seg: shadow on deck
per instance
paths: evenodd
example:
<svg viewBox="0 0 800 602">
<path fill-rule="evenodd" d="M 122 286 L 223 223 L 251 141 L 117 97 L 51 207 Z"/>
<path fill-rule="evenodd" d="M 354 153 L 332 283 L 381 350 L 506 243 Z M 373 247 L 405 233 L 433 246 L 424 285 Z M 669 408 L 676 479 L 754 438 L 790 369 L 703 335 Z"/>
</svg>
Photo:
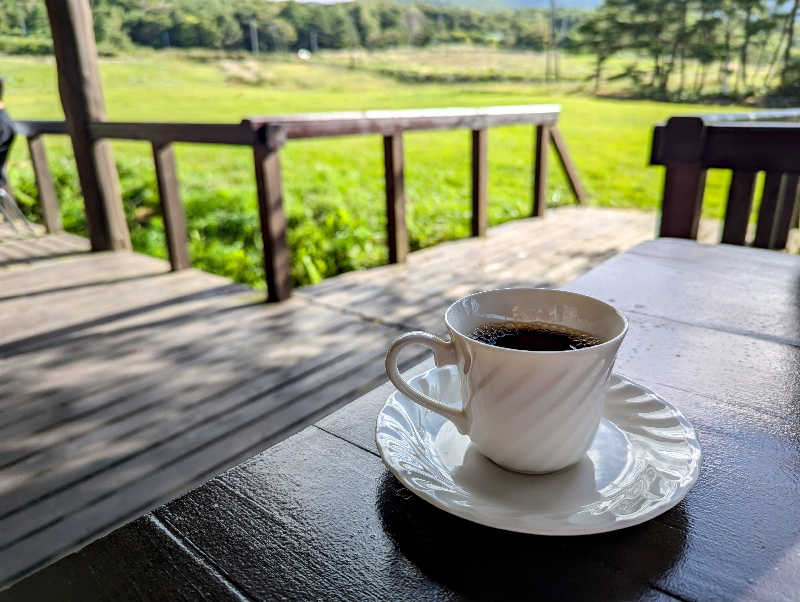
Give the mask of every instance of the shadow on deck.
<svg viewBox="0 0 800 602">
<path fill-rule="evenodd" d="M 0 409 L 0 588 L 180 494 L 316 420 L 383 381 L 383 356 L 390 340 L 410 327 L 443 331 L 442 311 L 455 298 L 480 289 L 513 286 L 557 286 L 654 234 L 656 217 L 651 213 L 564 207 L 538 219 L 522 220 L 491 229 L 487 238 L 452 242 L 412 254 L 408 263 L 347 274 L 298 291 L 292 299 L 279 305 L 264 305 L 260 293 L 197 269 L 170 273 L 166 262 L 134 253 L 87 253 L 87 241 L 67 234 L 31 239 L 7 239 L 0 242 Z M 713 236 L 714 224 L 705 224 L 703 237 Z"/>
</svg>

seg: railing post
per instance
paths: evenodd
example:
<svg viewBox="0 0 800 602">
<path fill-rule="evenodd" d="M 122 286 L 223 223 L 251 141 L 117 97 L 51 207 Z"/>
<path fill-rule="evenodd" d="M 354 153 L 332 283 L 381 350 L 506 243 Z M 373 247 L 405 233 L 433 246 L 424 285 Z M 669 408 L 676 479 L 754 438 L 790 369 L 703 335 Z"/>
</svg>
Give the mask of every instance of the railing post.
<svg viewBox="0 0 800 602">
<path fill-rule="evenodd" d="M 575 197 L 580 205 L 585 205 L 588 201 L 586 194 L 582 186 L 575 166 L 571 159 L 559 129 L 556 124 L 550 127 L 550 133 L 552 140 L 554 149 L 564 171 L 566 175 L 568 183 Z"/>
<path fill-rule="evenodd" d="M 176 271 L 191 267 L 187 244 L 187 233 L 185 212 L 180 197 L 176 163 L 171 143 L 152 142 L 152 146 L 158 189 L 162 210 L 167 247 L 172 270 Z"/>
<path fill-rule="evenodd" d="M 543 216 L 545 212 L 547 201 L 547 174 L 549 139 L 549 127 L 545 125 L 537 125 L 536 130 L 534 150 L 534 171 L 533 178 L 532 211 L 532 216 Z"/>
<path fill-rule="evenodd" d="M 401 263 L 406 261 L 408 250 L 408 237 L 405 216 L 404 157 L 402 133 L 398 132 L 383 137 L 384 149 L 385 184 L 387 219 L 387 239 L 389 263 Z"/>
<path fill-rule="evenodd" d="M 484 129 L 472 130 L 472 220 L 471 224 L 472 236 L 484 236 L 487 230 L 488 212 L 488 130 Z"/>
<path fill-rule="evenodd" d="M 41 135 L 27 136 L 27 143 L 34 173 L 44 225 L 48 233 L 57 233 L 63 230 L 58 200 L 47 161 L 45 148 Z"/>
<path fill-rule="evenodd" d="M 669 120 L 664 130 L 660 143 L 661 149 L 654 149 L 661 158 L 666 167 L 662 204 L 662 214 L 659 235 L 663 237 L 672 237 L 696 239 L 697 235 L 705 187 L 706 171 L 702 164 L 706 132 L 703 119 L 695 117 L 674 117 Z"/>
<path fill-rule="evenodd" d="M 265 275 L 268 292 L 267 301 L 274 302 L 285 300 L 291 296 L 290 254 L 287 242 L 287 222 L 283 206 L 283 194 L 279 152 L 285 138 L 285 132 L 278 126 L 263 125 L 255 132 L 254 153 L 255 172 L 264 257 Z"/>
</svg>

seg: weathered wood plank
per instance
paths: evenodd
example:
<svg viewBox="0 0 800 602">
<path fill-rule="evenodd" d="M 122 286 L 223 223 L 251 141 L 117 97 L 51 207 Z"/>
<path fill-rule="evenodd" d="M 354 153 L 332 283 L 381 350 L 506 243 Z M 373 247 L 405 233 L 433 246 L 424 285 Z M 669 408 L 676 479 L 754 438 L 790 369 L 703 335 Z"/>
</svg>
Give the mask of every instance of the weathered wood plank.
<svg viewBox="0 0 800 602">
<path fill-rule="evenodd" d="M 234 585 L 171 533 L 163 523 L 153 516 L 136 523 L 119 529 L 119 538 L 113 542 L 101 540 L 65 560 L 42 571 L 37 579 L 27 581 L 0 593 L 0 602 L 30 600 L 62 602 L 67 593 L 55 583 L 70 583 L 73 594 L 66 597 L 74 599 L 105 599 L 124 600 L 165 599 L 192 602 L 199 599 L 234 600 L 240 601 L 246 599 Z M 150 575 L 150 581 L 143 583 L 137 582 L 135 575 L 140 571 Z M 124 564 L 118 561 L 120 555 L 131 556 Z"/>
<path fill-rule="evenodd" d="M 756 172 L 738 170 L 733 172 L 729 190 L 724 226 L 721 242 L 727 244 L 744 245 L 752 206 Z"/>
<path fill-rule="evenodd" d="M 349 600 L 362 598 L 445 599 L 460 591 L 475 597 L 514 599 L 522 597 L 615 598 L 636 597 L 649 589 L 647 582 L 661 573 L 624 574 L 621 570 L 629 546 L 655 545 L 648 557 L 660 557 L 664 568 L 681 548 L 679 533 L 665 527 L 625 532 L 596 539 L 564 538 L 559 542 L 489 529 L 452 517 L 409 494 L 384 468 L 379 458 L 320 431 L 306 430 L 291 441 L 275 446 L 271 453 L 257 458 L 157 512 L 181 534 L 212 554 L 215 563 L 235 581 L 246 583 L 246 594 L 255 599 L 274 596 L 318 598 L 333 590 Z M 290 462 L 294 474 L 307 475 L 321 456 L 340 460 L 313 478 L 292 479 L 285 471 Z M 471 553 L 444 558 L 434 543 L 442 538 Z M 347 562 L 332 562 L 332 550 L 348 548 Z M 265 568 L 257 574 L 247 570 L 244 558 Z M 214 498 L 218 505 L 204 516 L 200 511 Z M 574 571 L 553 570 L 569 559 Z M 282 517 L 270 509 L 286 501 Z M 477 538 L 486 544 L 477 549 L 467 543 Z M 229 525 L 227 533 L 218 533 L 218 524 Z M 640 563 L 645 572 L 652 569 L 648 563 Z M 385 570 L 383 562 L 389 561 L 393 570 Z M 210 548 L 212 534 L 216 535 L 216 544 Z M 293 525 L 308 526 L 296 532 Z"/>
<path fill-rule="evenodd" d="M 402 134 L 399 133 L 383 137 L 384 151 L 384 168 L 387 222 L 387 239 L 389 263 L 405 263 L 408 253 L 408 237 L 405 216 L 404 150 Z"/>
<path fill-rule="evenodd" d="M 164 221 L 164 228 L 171 268 L 175 271 L 192 267 L 187 244 L 187 232 L 185 212 L 180 196 L 177 167 L 173 150 L 171 144 L 163 144 L 155 143 L 152 145 L 159 195 Z"/>
<path fill-rule="evenodd" d="M 722 255 L 715 261 L 704 260 L 703 267 L 698 267 L 696 256 L 686 252 L 678 244 L 669 247 L 674 256 L 667 257 L 649 255 L 649 249 L 661 248 L 651 244 L 645 244 L 629 253 L 609 260 L 598 270 L 586 275 L 574 284 L 600 292 L 609 288 L 601 286 L 604 278 L 614 282 L 614 292 L 608 295 L 626 311 L 657 316 L 717 329 L 733 327 L 737 332 L 800 345 L 800 298 L 797 293 L 797 283 L 800 278 L 800 259 L 789 265 L 756 255 Z M 718 292 L 713 303 L 704 302 L 709 288 Z M 642 271 L 647 265 L 659 268 L 654 275 L 645 275 Z M 731 327 L 730 314 L 736 310 L 742 315 Z M 674 303 L 676 293 L 680 295 L 681 304 Z M 748 290 L 744 297 L 737 291 Z M 688 306 L 692 309 L 691 314 L 686 311 Z"/>
<path fill-rule="evenodd" d="M 472 181 L 472 210 L 471 231 L 473 236 L 485 236 L 488 223 L 488 131 L 484 129 L 472 130 L 472 161 L 471 165 Z"/>
<path fill-rule="evenodd" d="M 537 125 L 535 131 L 535 137 L 533 159 L 534 163 L 533 176 L 532 209 L 532 216 L 539 217 L 544 216 L 548 199 L 547 192 L 547 177 L 549 142 L 549 127 L 542 125 Z"/>
<path fill-rule="evenodd" d="M 68 550 L 76 533 L 82 533 L 84 540 L 95 537 L 127 515 L 140 514 L 167 497 L 238 461 L 311 420 L 317 415 L 336 405 L 383 380 L 382 358 L 387 341 L 372 337 L 372 349 L 354 354 L 347 363 L 337 363 L 330 370 L 320 371 L 269 394 L 264 403 L 252 403 L 217 414 L 216 418 L 202 422 L 180 438 L 165 439 L 163 443 L 128 461 L 118 462 L 113 475 L 94 476 L 59 492 L 42 503 L 34 502 L 33 513 L 27 506 L 3 518 L 3 570 L 23 569 L 38 556 L 43 545 Z M 66 504 L 68 513 L 55 523 L 42 525 L 41 508 Z M 71 500 L 74 495 L 84 502 L 77 507 Z M 147 495 L 134 495 L 140 490 Z M 327 405 L 321 398 L 331 400 Z"/>
<path fill-rule="evenodd" d="M 27 137 L 29 152 L 33 167 L 36 185 L 44 224 L 48 233 L 56 233 L 62 231 L 62 225 L 59 204 L 47 161 L 45 148 L 41 136 Z"/>
</svg>

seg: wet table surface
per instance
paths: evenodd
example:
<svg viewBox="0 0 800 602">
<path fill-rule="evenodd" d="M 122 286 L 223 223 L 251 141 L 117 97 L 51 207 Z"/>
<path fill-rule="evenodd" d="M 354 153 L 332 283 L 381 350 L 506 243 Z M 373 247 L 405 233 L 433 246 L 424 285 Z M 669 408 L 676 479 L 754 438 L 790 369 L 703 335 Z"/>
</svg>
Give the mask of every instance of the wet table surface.
<svg viewBox="0 0 800 602">
<path fill-rule="evenodd" d="M 697 485 L 679 505 L 648 523 L 606 534 L 575 537 L 546 537 L 510 533 L 470 523 L 432 507 L 404 488 L 383 466 L 374 443 L 375 416 L 392 389 L 386 384 L 301 432 L 144 517 L 112 533 L 0 593 L 0 600 L 35 599 L 374 599 L 549 598 L 576 599 L 793 599 L 800 590 L 800 258 L 780 253 L 720 245 L 707 246 L 687 241 L 663 239 L 642 244 L 608 261 L 565 288 L 610 301 L 626 313 L 631 326 L 617 363 L 618 372 L 654 390 L 681 410 L 696 427 L 705 456 Z"/>
</svg>

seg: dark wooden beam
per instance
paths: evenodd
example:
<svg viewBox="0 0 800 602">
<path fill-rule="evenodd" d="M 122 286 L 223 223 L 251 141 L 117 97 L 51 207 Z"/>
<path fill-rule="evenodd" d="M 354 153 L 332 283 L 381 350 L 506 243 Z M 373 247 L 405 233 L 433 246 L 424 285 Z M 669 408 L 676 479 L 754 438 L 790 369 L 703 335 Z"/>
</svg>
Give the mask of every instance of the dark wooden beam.
<svg viewBox="0 0 800 602">
<path fill-rule="evenodd" d="M 774 234 L 783 195 L 783 174 L 776 172 L 767 172 L 764 181 L 755 238 L 753 243 L 755 247 L 771 249 L 775 248 L 774 243 Z"/>
<path fill-rule="evenodd" d="M 54 233 L 63 230 L 58 200 L 47 161 L 45 147 L 40 135 L 35 136 L 27 137 L 27 142 L 34 173 L 44 225 L 48 233 Z"/>
<path fill-rule="evenodd" d="M 257 132 L 258 138 L 257 143 L 253 145 L 256 183 L 263 247 L 265 274 L 269 302 L 275 302 L 287 299 L 291 294 L 291 260 L 287 240 L 287 222 L 283 206 L 283 194 L 279 150 L 271 143 L 270 138 L 281 136 L 280 132 L 273 132 L 273 128 L 264 126 Z"/>
<path fill-rule="evenodd" d="M 766 175 L 759 213 L 754 246 L 764 248 L 779 250 L 785 248 L 798 195 L 798 186 L 800 179 L 796 174 L 783 174 L 768 172 Z"/>
<path fill-rule="evenodd" d="M 472 130 L 472 219 L 471 226 L 473 236 L 482 236 L 486 235 L 488 216 L 488 129 Z"/>
<path fill-rule="evenodd" d="M 667 168 L 665 176 L 661 218 L 659 236 L 696 239 L 697 235 L 704 193 L 706 176 L 706 170 L 695 166 L 673 165 Z"/>
<path fill-rule="evenodd" d="M 105 120 L 106 114 L 98 66 L 96 45 L 88 0 L 46 0 L 57 66 L 59 89 L 67 125 L 71 138 L 86 209 L 88 228 L 93 250 L 129 249 L 131 244 L 122 204 L 117 171 L 108 141 L 95 141 L 90 129 L 90 123 Z"/>
<path fill-rule="evenodd" d="M 752 123 L 730 124 L 705 124 L 698 118 L 671 118 L 666 126 L 657 126 L 654 131 L 650 163 L 656 165 L 667 165 L 675 163 L 691 163 L 711 168 L 758 171 L 762 170 L 786 173 L 800 173 L 800 153 L 795 152 L 800 145 L 800 126 L 796 123 Z M 690 148 L 676 139 L 675 122 L 696 126 L 694 146 Z M 691 136 L 692 132 L 687 132 L 685 127 L 682 132 L 677 133 L 679 137 Z"/>
<path fill-rule="evenodd" d="M 773 230 L 773 238 L 772 243 L 774 249 L 781 250 L 785 248 L 788 240 L 788 235 L 791 228 L 795 213 L 800 185 L 800 177 L 796 174 L 784 174 L 782 181 L 780 205 L 777 213 Z"/>
<path fill-rule="evenodd" d="M 408 237 L 405 216 L 404 158 L 404 151 L 402 134 L 397 134 L 384 137 L 384 157 L 387 224 L 387 239 L 389 263 L 401 263 L 406 261 L 408 250 Z"/>
<path fill-rule="evenodd" d="M 546 210 L 547 198 L 547 172 L 548 166 L 549 134 L 549 127 L 541 124 L 536 127 L 534 150 L 534 163 L 532 205 L 532 216 L 543 216 Z"/>
<path fill-rule="evenodd" d="M 738 170 L 733 172 L 729 191 L 724 226 L 721 242 L 726 244 L 745 245 L 747 229 L 751 213 L 756 172 Z"/>
<path fill-rule="evenodd" d="M 703 119 L 698 117 L 673 117 L 667 123 L 660 136 L 654 136 L 650 162 L 667 165 L 663 189 L 661 222 L 659 232 L 659 236 L 696 239 L 705 187 L 706 169 L 701 163 L 706 135 L 706 129 Z"/>
<path fill-rule="evenodd" d="M 152 147 L 158 188 L 163 217 L 165 234 L 169 257 L 172 270 L 176 271 L 192 267 L 187 245 L 187 232 L 185 212 L 180 197 L 176 162 L 171 144 L 153 143 Z"/>
<path fill-rule="evenodd" d="M 244 124 L 169 123 L 146 122 L 142 123 L 120 122 L 106 122 L 104 123 L 92 123 L 91 128 L 92 134 L 97 138 L 140 140 L 163 143 L 180 142 L 243 145 L 251 146 L 253 142 L 253 130 Z"/>
</svg>

